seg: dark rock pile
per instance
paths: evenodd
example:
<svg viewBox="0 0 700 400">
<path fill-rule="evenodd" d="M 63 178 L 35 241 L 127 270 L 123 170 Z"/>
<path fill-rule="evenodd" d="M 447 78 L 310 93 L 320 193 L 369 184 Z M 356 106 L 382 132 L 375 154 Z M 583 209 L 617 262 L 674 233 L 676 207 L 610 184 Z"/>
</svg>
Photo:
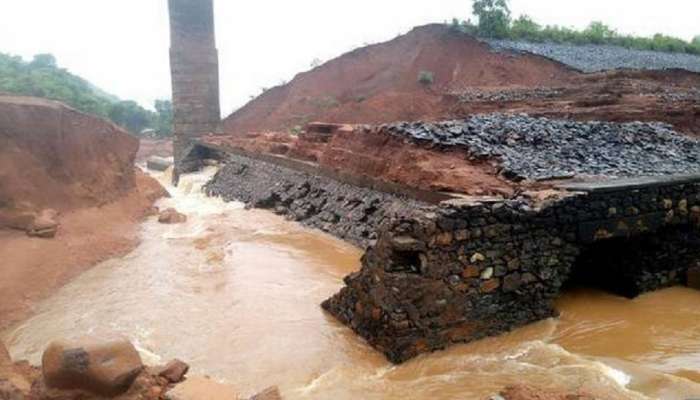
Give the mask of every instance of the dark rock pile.
<svg viewBox="0 0 700 400">
<path fill-rule="evenodd" d="M 583 72 L 598 72 L 607 70 L 624 69 L 650 70 L 683 69 L 694 72 L 700 72 L 700 56 L 682 53 L 673 53 L 628 49 L 620 46 L 602 45 L 581 45 L 546 43 L 539 43 L 505 40 L 486 40 L 494 49 L 499 50 L 526 52 L 546 57 L 565 64 Z"/>
<path fill-rule="evenodd" d="M 397 215 L 422 206 L 419 202 L 373 190 L 350 185 L 319 175 L 313 175 L 256 159 L 232 154 L 226 159 L 226 164 L 204 188 L 208 196 L 219 196 L 228 201 L 241 201 L 252 207 L 267 209 L 308 226 L 319 229 L 363 247 L 367 246 L 376 239 L 379 225 Z"/>
<path fill-rule="evenodd" d="M 656 94 L 665 101 L 670 102 L 691 102 L 700 103 L 700 89 L 695 88 L 689 89 L 681 89 L 677 90 L 673 89 L 669 89 L 664 88 L 660 93 Z"/>
<path fill-rule="evenodd" d="M 582 122 L 530 117 L 526 115 L 491 114 L 474 116 L 464 120 L 457 120 L 434 123 L 404 122 L 382 126 L 387 133 L 419 142 L 442 147 L 460 146 L 465 148 L 471 157 L 483 159 L 495 158 L 499 160 L 504 177 L 514 180 L 542 180 L 580 176 L 620 177 L 692 173 L 700 171 L 700 142 L 675 132 L 669 124 L 634 122 L 630 123 Z"/>
<path fill-rule="evenodd" d="M 563 89 L 554 88 L 540 87 L 541 88 L 523 89 L 507 89 L 495 91 L 486 91 L 470 88 L 452 93 L 457 96 L 461 102 L 509 102 L 539 99 L 550 99 L 558 97 L 562 95 Z"/>
</svg>

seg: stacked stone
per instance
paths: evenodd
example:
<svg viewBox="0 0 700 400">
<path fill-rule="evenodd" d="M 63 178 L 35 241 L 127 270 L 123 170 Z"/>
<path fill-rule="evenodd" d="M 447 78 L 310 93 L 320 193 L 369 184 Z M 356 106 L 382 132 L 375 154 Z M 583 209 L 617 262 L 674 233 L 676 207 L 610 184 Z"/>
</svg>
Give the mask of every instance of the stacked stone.
<svg viewBox="0 0 700 400">
<path fill-rule="evenodd" d="M 403 213 L 413 208 L 420 207 L 422 203 L 381 192 L 342 183 L 323 176 L 313 175 L 264 161 L 237 155 L 229 155 L 226 164 L 205 187 L 206 193 L 211 196 L 219 196 L 228 201 L 241 201 L 252 207 L 268 209 L 311 227 L 317 228 L 363 247 L 367 246 L 376 239 L 379 226 L 394 215 Z"/>
<path fill-rule="evenodd" d="M 537 43 L 521 41 L 503 40 L 486 40 L 496 51 L 509 51 L 524 52 L 539 55 L 562 63 L 580 71 L 588 73 L 619 69 L 650 70 L 683 69 L 693 72 L 700 72 L 700 56 L 691 54 L 638 50 L 625 48 L 620 46 L 604 45 L 582 45 L 547 43 Z"/>
<path fill-rule="evenodd" d="M 444 148 L 457 147 L 463 148 L 472 158 L 497 159 L 505 177 L 516 181 L 525 179 L 544 180 L 577 176 L 596 176 L 619 177 L 692 173 L 700 171 L 700 141 L 685 136 L 673 130 L 670 125 L 661 123 L 641 123 L 581 122 L 530 117 L 526 115 L 491 114 L 474 116 L 467 119 L 433 123 L 419 122 L 405 122 L 380 126 L 381 131 L 416 142 Z"/>
<path fill-rule="evenodd" d="M 458 96 L 460 102 L 510 102 L 531 100 L 538 99 L 551 99 L 559 97 L 564 93 L 564 89 L 541 87 L 542 88 L 514 89 L 506 89 L 494 91 L 486 91 L 470 88 L 452 94 Z"/>
<path fill-rule="evenodd" d="M 465 342 L 500 333 L 522 325 L 554 315 L 552 304 L 576 257 L 577 249 L 561 238 L 555 228 L 555 220 L 541 218 L 523 202 L 512 201 L 492 204 L 456 203 L 434 210 L 416 210 L 413 215 L 398 219 L 383 231 L 377 244 L 365 254 L 361 271 L 346 278 L 346 287 L 339 293 L 323 303 L 323 307 L 366 339 L 393 362 L 400 363 L 424 352 L 442 349 L 455 342 Z"/>
<path fill-rule="evenodd" d="M 452 343 L 469 341 L 507 331 L 515 327 L 554 315 L 552 301 L 559 296 L 562 285 L 570 279 L 572 270 L 588 272 L 597 284 L 630 296 L 683 281 L 685 272 L 699 260 L 700 184 L 694 183 L 601 193 L 575 194 L 537 209 L 524 201 L 507 201 L 492 203 L 449 202 L 438 208 L 415 210 L 384 226 L 376 245 L 370 248 L 364 256 L 362 270 L 345 278 L 346 287 L 323 303 L 323 307 L 354 330 L 394 362 L 402 362 L 424 352 L 445 348 Z M 629 257 L 642 251 L 645 263 L 629 263 Z"/>
</svg>

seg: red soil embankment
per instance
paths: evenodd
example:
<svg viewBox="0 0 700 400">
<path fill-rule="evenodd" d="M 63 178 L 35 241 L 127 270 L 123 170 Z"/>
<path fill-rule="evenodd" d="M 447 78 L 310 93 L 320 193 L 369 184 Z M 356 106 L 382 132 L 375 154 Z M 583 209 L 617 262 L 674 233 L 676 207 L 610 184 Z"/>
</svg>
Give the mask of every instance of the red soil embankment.
<svg viewBox="0 0 700 400">
<path fill-rule="evenodd" d="M 151 209 L 155 200 L 167 194 L 159 183 L 136 169 L 134 163 L 139 141 L 113 124 L 102 119 L 81 113 L 57 102 L 25 97 L 0 97 L 0 261 L 0 329 L 31 314 L 33 305 L 80 273 L 98 262 L 130 251 L 138 242 L 137 230 L 139 223 Z M 33 215 L 46 208 L 57 210 L 59 227 L 53 239 L 29 238 L 23 230 L 34 222 Z"/>
<path fill-rule="evenodd" d="M 380 123 L 401 120 L 438 119 L 447 110 L 442 94 L 457 88 L 477 86 L 500 86 L 509 85 L 530 86 L 555 85 L 579 74 L 573 70 L 543 57 L 492 52 L 489 46 L 467 35 L 451 30 L 444 25 L 436 24 L 419 27 L 391 41 L 358 49 L 328 62 L 310 71 L 299 74 L 290 83 L 269 90 L 224 120 L 224 132 L 234 134 L 271 130 L 282 131 L 317 120 L 344 123 Z M 418 78 L 421 71 L 431 72 L 434 80 L 430 86 L 421 84 Z"/>
<path fill-rule="evenodd" d="M 0 97 L 0 209 L 33 210 L 48 208 L 65 211 L 81 207 L 104 204 L 123 196 L 134 187 L 134 160 L 139 141 L 115 125 L 102 119 L 81 113 L 58 102 L 26 97 Z"/>
</svg>

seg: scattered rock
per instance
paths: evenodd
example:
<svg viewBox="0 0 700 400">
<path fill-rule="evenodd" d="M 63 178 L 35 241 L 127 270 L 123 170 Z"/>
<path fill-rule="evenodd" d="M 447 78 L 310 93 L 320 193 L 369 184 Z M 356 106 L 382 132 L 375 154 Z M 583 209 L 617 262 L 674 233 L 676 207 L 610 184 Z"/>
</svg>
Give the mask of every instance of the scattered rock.
<svg viewBox="0 0 700 400">
<path fill-rule="evenodd" d="M 502 391 L 499 396 L 491 399 L 506 400 L 594 400 L 598 397 L 579 391 L 575 391 L 559 390 L 560 391 L 539 389 L 528 385 L 518 385 L 514 386 L 511 386 Z"/>
<path fill-rule="evenodd" d="M 189 365 L 182 361 L 178 359 L 174 359 L 166 364 L 162 369 L 158 371 L 158 375 L 166 379 L 171 383 L 177 383 L 183 381 L 185 376 L 189 369 Z"/>
<path fill-rule="evenodd" d="M 58 212 L 52 209 L 45 209 L 38 214 L 34 219 L 34 220 L 29 226 L 27 230 L 27 234 L 32 237 L 45 238 L 51 238 L 55 237 L 59 226 L 58 217 L 59 216 Z"/>
<path fill-rule="evenodd" d="M 270 387 L 251 397 L 249 400 L 282 400 L 282 398 L 278 388 L 276 387 Z"/>
<path fill-rule="evenodd" d="M 169 208 L 159 213 L 158 222 L 165 224 L 176 224 L 183 223 L 187 221 L 187 216 L 178 212 L 178 211 L 173 208 Z"/>
<path fill-rule="evenodd" d="M 179 384 L 174 388 L 166 393 L 165 398 L 169 400 L 200 400 L 204 399 L 209 400 L 239 400 L 238 395 L 233 388 L 227 385 L 216 382 L 208 378 L 200 377 L 187 378 L 189 379 Z"/>
<path fill-rule="evenodd" d="M 22 391 L 9 381 L 7 380 L 0 379 L 0 400 L 22 400 L 26 399 L 25 393 L 22 392 Z"/>
<path fill-rule="evenodd" d="M 47 386 L 59 389 L 76 389 L 85 390 L 101 395 L 112 396 L 126 391 L 143 368 L 141 358 L 132 344 L 124 339 L 115 339 L 107 341 L 100 341 L 94 338 L 84 338 L 73 341 L 56 341 L 51 343 L 44 352 L 42 359 L 42 372 Z"/>
<path fill-rule="evenodd" d="M 9 352 L 3 343 L 0 340 L 0 367 L 11 363 L 11 358 Z"/>
</svg>

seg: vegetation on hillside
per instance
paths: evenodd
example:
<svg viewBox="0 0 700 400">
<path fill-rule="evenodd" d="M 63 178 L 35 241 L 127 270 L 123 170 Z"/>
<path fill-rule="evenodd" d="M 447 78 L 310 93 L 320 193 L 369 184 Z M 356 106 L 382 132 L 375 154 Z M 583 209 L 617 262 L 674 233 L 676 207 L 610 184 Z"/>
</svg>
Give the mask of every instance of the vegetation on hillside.
<svg viewBox="0 0 700 400">
<path fill-rule="evenodd" d="M 155 105 L 156 112 L 145 109 L 133 101 L 122 101 L 116 97 L 103 91 L 81 78 L 58 66 L 55 57 L 50 54 L 40 54 L 35 56 L 32 61 L 26 62 L 20 57 L 0 53 L 0 92 L 46 98 L 61 101 L 81 111 L 109 119 L 124 128 L 137 135 L 145 131 L 157 136 L 168 136 L 172 134 L 171 122 L 172 118 L 172 106 L 169 100 L 156 100 Z"/>
<path fill-rule="evenodd" d="M 700 36 L 696 36 L 690 43 L 682 39 L 658 33 L 651 37 L 640 37 L 622 34 L 601 22 L 591 22 L 586 29 L 580 30 L 554 25 L 540 25 L 527 15 L 522 15 L 513 20 L 507 0 L 473 0 L 473 14 L 477 19 L 476 24 L 470 20 L 462 21 L 454 19 L 451 25 L 453 29 L 487 38 L 521 40 L 535 42 L 546 42 L 580 44 L 602 44 L 617 45 L 632 49 L 687 53 L 700 55 Z"/>
</svg>

